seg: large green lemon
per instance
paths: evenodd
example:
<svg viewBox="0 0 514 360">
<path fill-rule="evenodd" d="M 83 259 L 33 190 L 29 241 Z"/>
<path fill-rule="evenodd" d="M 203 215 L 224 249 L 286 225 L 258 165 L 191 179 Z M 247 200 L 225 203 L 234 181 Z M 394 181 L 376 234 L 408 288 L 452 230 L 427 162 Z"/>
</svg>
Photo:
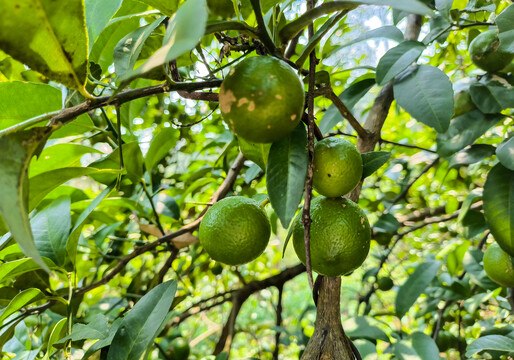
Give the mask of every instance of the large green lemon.
<svg viewBox="0 0 514 360">
<path fill-rule="evenodd" d="M 290 133 L 297 126 L 303 113 L 305 96 L 303 85 L 293 69 L 286 63 L 273 57 L 259 56 L 246 59 L 231 69 L 221 85 L 219 96 L 220 109 L 224 120 L 236 135 L 250 142 L 259 143 L 268 143 L 277 141 Z"/>
<path fill-rule="evenodd" d="M 361 155 L 354 145 L 347 140 L 331 137 L 322 140 L 316 143 L 314 150 L 314 162 L 313 185 L 314 189 L 324 196 L 331 197 L 336 197 L 344 195 L 350 192 L 357 186 L 361 179 L 363 170 L 363 165 Z"/>
<path fill-rule="evenodd" d="M 225 264 L 232 265 L 239 265 L 247 263 L 258 257 L 264 250 L 268 243 L 271 229 L 268 217 L 258 202 L 254 200 L 239 196 L 235 196 L 226 198 L 216 203 L 207 211 L 202 220 L 199 230 L 199 239 L 201 244 L 212 259 Z"/>
<path fill-rule="evenodd" d="M 495 242 L 488 247 L 483 258 L 484 269 L 489 277 L 495 282 L 500 285 L 509 288 L 514 288 L 514 259 L 508 254 Z"/>
<path fill-rule="evenodd" d="M 500 71 L 511 63 L 514 58 L 514 54 L 507 53 L 499 50 L 500 42 L 497 30 L 490 30 L 482 33 L 473 39 L 469 47 L 469 53 L 474 64 L 485 71 L 492 72 Z"/>
<path fill-rule="evenodd" d="M 311 269 L 322 275 L 333 277 L 347 274 L 359 267 L 365 260 L 369 251 L 371 234 L 369 222 L 363 210 L 355 203 L 345 198 L 328 198 L 322 196 L 312 199 L 310 213 L 312 221 L 310 231 Z M 293 233 L 293 242 L 295 251 L 301 261 L 305 264 L 304 231 L 300 215 L 295 221 Z"/>
</svg>

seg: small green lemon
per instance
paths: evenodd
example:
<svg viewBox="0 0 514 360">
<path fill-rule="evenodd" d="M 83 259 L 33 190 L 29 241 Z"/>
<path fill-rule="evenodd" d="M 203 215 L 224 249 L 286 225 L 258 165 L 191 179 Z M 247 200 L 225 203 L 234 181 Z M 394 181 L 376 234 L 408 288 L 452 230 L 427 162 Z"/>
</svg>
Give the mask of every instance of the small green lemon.
<svg viewBox="0 0 514 360">
<path fill-rule="evenodd" d="M 494 30 L 490 30 L 482 33 L 474 38 L 469 47 L 469 52 L 472 60 L 475 65 L 484 70 L 490 72 L 494 72 L 499 71 L 508 66 L 514 60 L 514 54 L 507 53 L 499 50 L 500 45 L 500 41 L 498 37 L 498 31 Z"/>
<path fill-rule="evenodd" d="M 170 355 L 173 360 L 187 360 L 189 356 L 190 352 L 190 346 L 188 342 L 183 338 L 181 337 L 177 337 L 179 338 L 174 339 L 170 346 L 168 350 Z"/>
<path fill-rule="evenodd" d="M 314 163 L 313 185 L 314 189 L 322 195 L 329 197 L 336 197 L 344 195 L 353 190 L 358 184 L 362 178 L 363 166 L 361 155 L 354 145 L 347 140 L 330 137 L 322 140 L 316 143 L 314 151 Z"/>
<path fill-rule="evenodd" d="M 377 279 L 377 286 L 379 290 L 383 291 L 387 291 L 393 288 L 394 284 L 391 278 L 389 277 L 381 277 Z"/>
<path fill-rule="evenodd" d="M 268 143 L 277 141 L 293 131 L 301 119 L 304 109 L 305 94 L 303 85 L 293 69 L 286 63 L 273 57 L 260 56 L 247 58 L 231 69 L 221 85 L 219 96 L 220 109 L 224 120 L 232 131 L 238 136 L 250 142 L 259 143 Z"/>
<path fill-rule="evenodd" d="M 353 202 L 345 198 L 328 198 L 321 196 L 312 199 L 310 213 L 312 221 L 310 231 L 310 237 L 311 263 L 313 270 L 322 275 L 334 277 L 350 273 L 362 264 L 366 258 L 370 247 L 371 230 L 367 217 L 361 208 Z M 300 216 L 295 221 L 293 233 L 293 242 L 295 251 L 301 261 L 305 264 L 304 229 Z"/>
<path fill-rule="evenodd" d="M 510 288 L 514 288 L 514 259 L 508 254 L 495 242 L 488 247 L 483 258 L 484 269 L 491 280 L 504 287 Z"/>
<path fill-rule="evenodd" d="M 200 225 L 199 232 L 199 239 L 201 244 L 213 260 L 229 265 L 239 265 L 247 263 L 255 259 L 263 252 L 267 245 L 269 240 L 271 228 L 267 215 L 261 207 L 259 203 L 254 200 L 239 196 L 235 196 L 226 198 L 214 204 L 205 214 Z"/>
</svg>

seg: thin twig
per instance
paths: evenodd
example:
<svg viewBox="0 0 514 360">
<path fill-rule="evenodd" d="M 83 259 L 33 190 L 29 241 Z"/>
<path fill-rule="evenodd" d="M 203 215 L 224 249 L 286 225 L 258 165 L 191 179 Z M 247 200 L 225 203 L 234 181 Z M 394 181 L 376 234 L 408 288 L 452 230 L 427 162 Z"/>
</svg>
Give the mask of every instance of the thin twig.
<svg viewBox="0 0 514 360">
<path fill-rule="evenodd" d="M 350 124 L 357 133 L 360 138 L 364 139 L 368 138 L 369 134 L 362 126 L 343 102 L 333 91 L 325 95 L 327 99 L 331 100 L 343 117 L 347 119 Z"/>
<path fill-rule="evenodd" d="M 283 284 L 281 284 L 277 286 L 278 292 L 278 296 L 276 310 L 276 328 L 277 328 L 275 336 L 275 348 L 273 354 L 273 360 L 278 360 L 279 356 L 280 342 L 281 331 L 279 330 L 281 326 L 282 322 L 282 304 L 283 288 Z"/>
</svg>

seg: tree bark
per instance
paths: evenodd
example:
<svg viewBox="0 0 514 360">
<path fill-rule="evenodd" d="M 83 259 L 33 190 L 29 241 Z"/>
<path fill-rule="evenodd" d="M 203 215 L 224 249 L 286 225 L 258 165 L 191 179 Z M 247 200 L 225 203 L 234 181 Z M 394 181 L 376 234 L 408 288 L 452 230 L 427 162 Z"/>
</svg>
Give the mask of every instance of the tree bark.
<svg viewBox="0 0 514 360">
<path fill-rule="evenodd" d="M 322 277 L 317 305 L 317 318 L 315 324 L 315 331 L 308 344 L 302 357 L 302 360 L 349 360 L 354 359 L 354 357 L 350 341 L 345 334 L 341 323 L 340 306 L 340 297 L 341 277 L 332 278 Z"/>
</svg>

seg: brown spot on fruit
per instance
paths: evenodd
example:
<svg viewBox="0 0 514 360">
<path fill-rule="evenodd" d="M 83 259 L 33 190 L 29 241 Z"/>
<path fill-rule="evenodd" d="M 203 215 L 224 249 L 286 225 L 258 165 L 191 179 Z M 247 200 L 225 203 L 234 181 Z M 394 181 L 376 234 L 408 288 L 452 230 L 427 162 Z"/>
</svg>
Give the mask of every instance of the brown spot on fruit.
<svg viewBox="0 0 514 360">
<path fill-rule="evenodd" d="M 296 121 L 294 120 L 298 117 L 296 116 L 298 115 L 295 114 L 291 115 L 290 119 L 291 117 L 291 121 Z"/>
<path fill-rule="evenodd" d="M 280 94 L 276 94 L 275 96 L 278 100 L 282 100 L 282 96 Z"/>
<path fill-rule="evenodd" d="M 247 98 L 243 98 L 239 99 L 237 106 L 240 107 L 244 104 L 245 104 L 249 102 Z"/>
<path fill-rule="evenodd" d="M 226 114 L 230 112 L 231 110 L 232 105 L 236 100 L 236 98 L 231 90 L 227 90 L 229 91 L 222 91 L 221 95 L 219 98 L 219 103 L 221 111 Z"/>
<path fill-rule="evenodd" d="M 250 101 L 249 105 L 248 106 L 248 111 L 254 111 L 255 109 L 255 105 L 254 101 Z"/>
</svg>

